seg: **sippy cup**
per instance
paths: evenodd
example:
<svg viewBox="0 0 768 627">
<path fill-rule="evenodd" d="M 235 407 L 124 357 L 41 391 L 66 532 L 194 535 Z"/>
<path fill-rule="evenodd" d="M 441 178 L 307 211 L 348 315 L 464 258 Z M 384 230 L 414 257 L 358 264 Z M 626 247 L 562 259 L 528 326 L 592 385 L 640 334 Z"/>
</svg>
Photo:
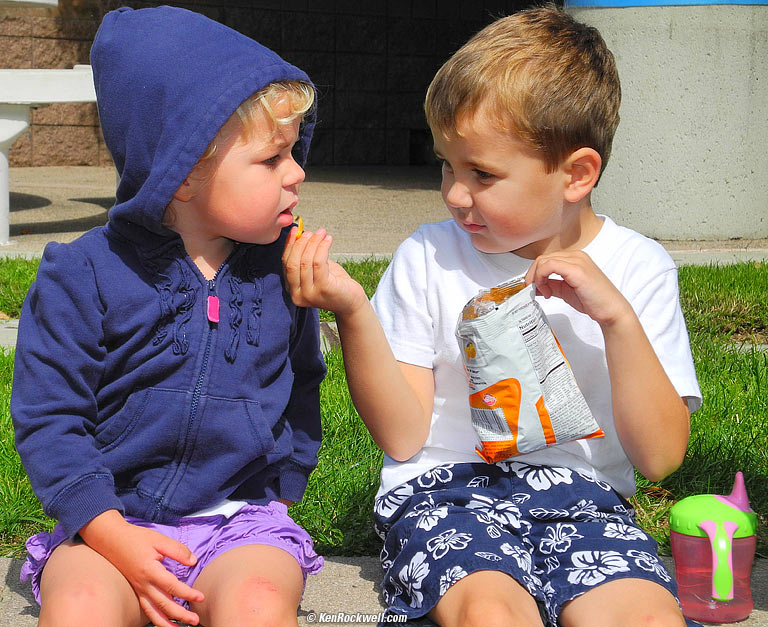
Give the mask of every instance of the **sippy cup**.
<svg viewBox="0 0 768 627">
<path fill-rule="evenodd" d="M 750 508 L 742 473 L 737 471 L 732 492 L 728 495 L 697 495 L 684 498 L 670 509 L 670 538 L 683 614 L 690 619 L 718 623 L 736 622 L 748 618 L 753 608 L 750 584 L 750 575 L 756 547 L 756 515 Z"/>
</svg>

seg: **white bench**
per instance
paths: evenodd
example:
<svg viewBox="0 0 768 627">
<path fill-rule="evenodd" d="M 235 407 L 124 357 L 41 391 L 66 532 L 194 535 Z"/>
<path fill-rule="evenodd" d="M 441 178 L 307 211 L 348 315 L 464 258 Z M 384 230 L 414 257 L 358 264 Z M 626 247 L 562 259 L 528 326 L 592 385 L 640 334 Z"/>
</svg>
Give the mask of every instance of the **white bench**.
<svg viewBox="0 0 768 627">
<path fill-rule="evenodd" d="M 76 102 L 95 102 L 96 98 L 91 69 L 90 65 L 77 65 L 72 69 L 0 69 L 0 246 L 9 244 L 10 239 L 9 218 L 10 211 L 9 196 L 9 166 L 8 153 L 14 141 L 28 128 L 31 109 L 55 103 Z"/>
</svg>

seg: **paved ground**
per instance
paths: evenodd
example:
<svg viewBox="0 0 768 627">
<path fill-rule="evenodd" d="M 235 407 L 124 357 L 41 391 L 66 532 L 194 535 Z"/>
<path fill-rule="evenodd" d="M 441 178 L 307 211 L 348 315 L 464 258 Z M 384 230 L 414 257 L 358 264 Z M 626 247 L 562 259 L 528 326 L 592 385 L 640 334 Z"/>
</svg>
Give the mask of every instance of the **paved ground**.
<svg viewBox="0 0 768 627">
<path fill-rule="evenodd" d="M 303 216 L 307 229 L 324 226 L 335 238 L 333 250 L 340 256 L 390 256 L 399 243 L 421 224 L 446 219 L 448 215 L 439 193 L 440 173 L 435 167 L 313 167 L 302 187 L 297 213 Z M 39 255 L 48 240 L 70 241 L 86 230 L 104 223 L 114 194 L 115 178 L 113 169 L 83 167 L 42 167 L 38 168 L 10 168 L 11 245 L 0 247 L 0 255 Z M 662 242 L 679 263 L 704 263 L 754 259 L 768 259 L 768 240 L 741 239 L 724 241 Z"/>
<path fill-rule="evenodd" d="M 388 256 L 404 238 L 423 222 L 442 220 L 447 216 L 439 194 L 439 173 L 433 168 L 314 168 L 303 188 L 298 211 L 309 229 L 324 225 L 335 237 L 334 250 L 339 257 Z M 104 223 L 114 189 L 113 170 L 82 167 L 16 168 L 10 170 L 11 206 L 11 245 L 0 247 L 0 255 L 39 255 L 48 240 L 70 241 L 86 230 Z M 374 615 L 381 611 L 378 589 L 380 571 L 376 557 L 330 558 L 321 574 L 309 579 L 299 614 L 300 626 L 318 623 L 332 625 L 375 624 Z M 739 240 L 698 242 L 662 242 L 678 263 L 726 263 L 738 260 L 768 260 L 768 240 Z M 0 627 L 30 627 L 37 624 L 37 608 L 26 587 L 22 588 L 18 582 L 20 561 L 0 557 Z M 757 560 L 753 575 L 752 587 L 755 598 L 755 610 L 749 619 L 738 624 L 744 627 L 768 627 L 768 559 Z M 0 345 L 12 345 L 15 340 L 15 321 L 0 322 Z"/>
</svg>

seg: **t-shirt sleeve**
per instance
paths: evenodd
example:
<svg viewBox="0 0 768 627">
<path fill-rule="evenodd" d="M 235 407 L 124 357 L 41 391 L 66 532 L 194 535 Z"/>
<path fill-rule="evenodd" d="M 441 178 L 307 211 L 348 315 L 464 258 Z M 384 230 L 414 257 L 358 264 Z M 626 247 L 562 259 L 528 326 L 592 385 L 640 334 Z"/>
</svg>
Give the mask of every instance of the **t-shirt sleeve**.
<svg viewBox="0 0 768 627">
<path fill-rule="evenodd" d="M 434 325 L 429 310 L 427 277 L 425 259 L 425 246 L 421 233 L 417 232 L 401 244 L 384 274 L 372 299 L 373 305 L 396 359 L 401 362 L 428 368 L 432 368 L 435 354 Z"/>
<path fill-rule="evenodd" d="M 670 259 L 672 266 L 664 269 L 642 284 L 640 289 L 629 299 L 663 367 L 679 395 L 686 399 L 690 412 L 698 410 L 703 402 L 695 372 L 688 334 L 679 299 L 679 288 L 676 269 Z"/>
</svg>

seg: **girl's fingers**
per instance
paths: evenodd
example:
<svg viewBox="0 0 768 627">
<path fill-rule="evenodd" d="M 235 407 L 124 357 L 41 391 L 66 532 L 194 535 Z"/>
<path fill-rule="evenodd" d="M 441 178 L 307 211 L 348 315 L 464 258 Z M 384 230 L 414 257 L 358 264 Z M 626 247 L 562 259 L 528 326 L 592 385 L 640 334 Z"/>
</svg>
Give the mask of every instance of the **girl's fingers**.
<svg viewBox="0 0 768 627">
<path fill-rule="evenodd" d="M 144 598 L 140 600 L 140 605 L 143 611 L 153 624 L 159 627 L 176 627 L 178 626 L 170 621 L 172 619 L 192 625 L 197 625 L 199 622 L 199 616 L 195 613 L 185 609 L 171 598 L 164 596 L 158 591 L 155 599 Z"/>
</svg>

